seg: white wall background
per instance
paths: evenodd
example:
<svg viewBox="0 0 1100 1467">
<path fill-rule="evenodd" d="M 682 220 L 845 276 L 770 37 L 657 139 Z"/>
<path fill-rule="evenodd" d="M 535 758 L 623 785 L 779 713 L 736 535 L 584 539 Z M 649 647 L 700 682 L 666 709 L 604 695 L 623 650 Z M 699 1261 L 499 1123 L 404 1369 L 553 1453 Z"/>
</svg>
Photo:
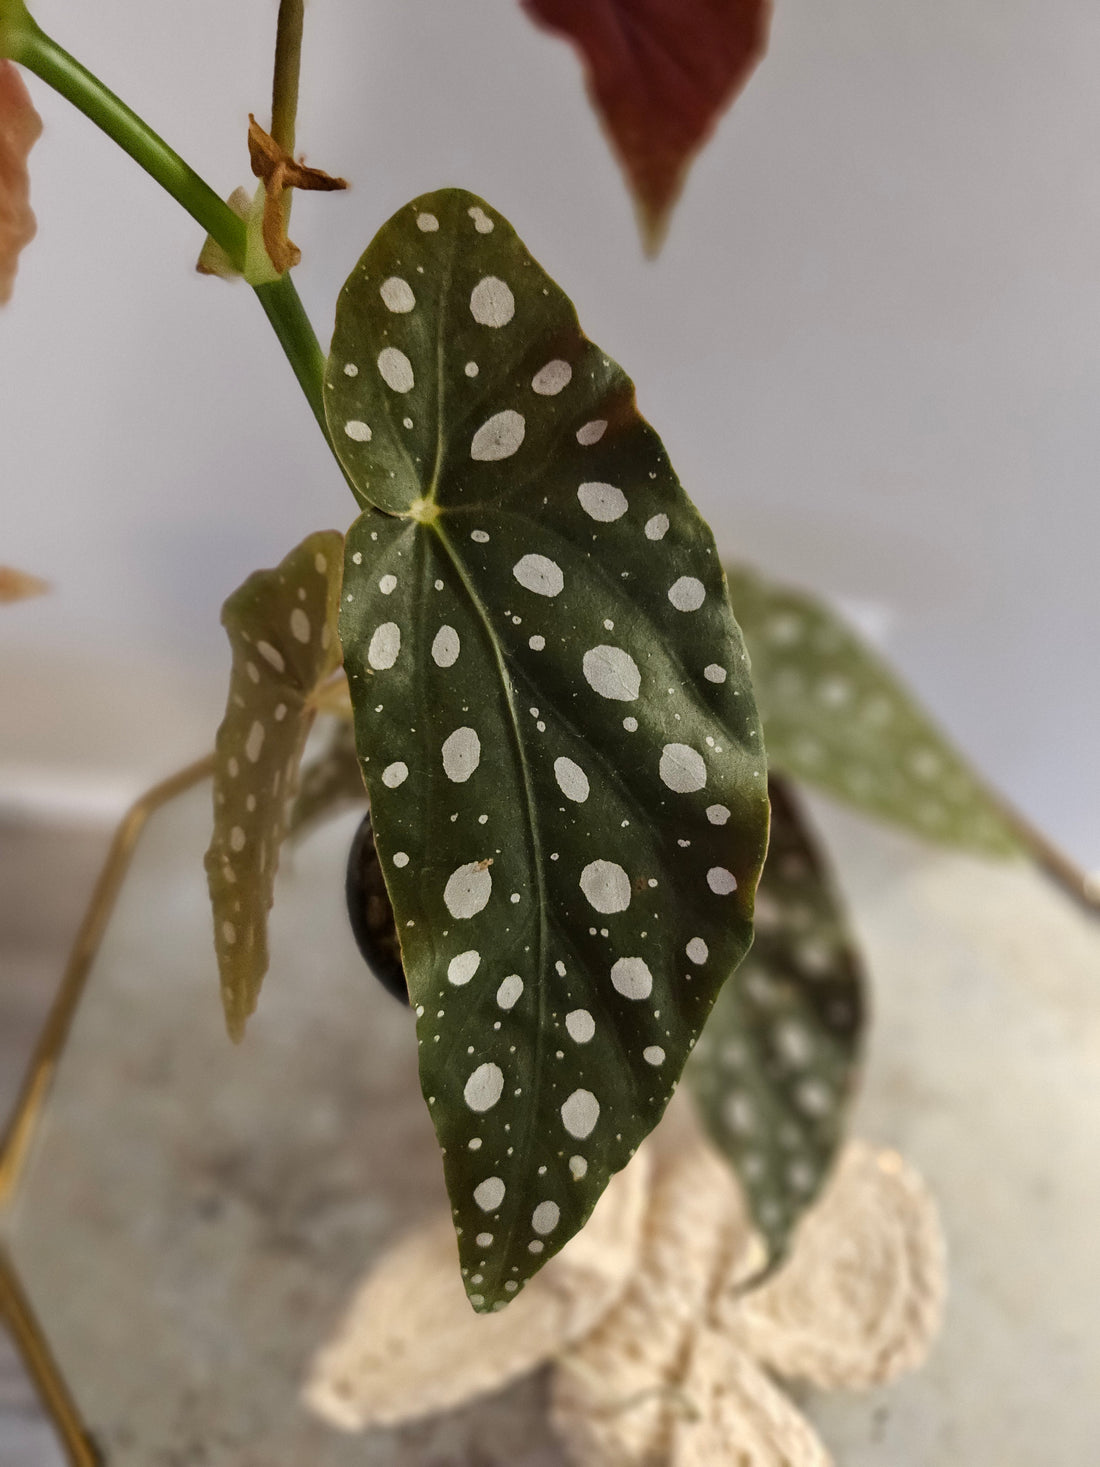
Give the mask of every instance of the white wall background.
<svg viewBox="0 0 1100 1467">
<path fill-rule="evenodd" d="M 804 585 L 878 607 L 888 650 L 948 728 L 997 782 L 1085 863 L 1100 868 L 1100 677 L 1097 672 L 1100 409 L 1100 12 L 1092 0 L 779 0 L 770 55 L 696 167 L 659 263 L 642 262 L 627 196 L 583 95 L 572 52 L 530 26 L 515 0 L 312 0 L 298 140 L 312 162 L 355 181 L 349 196 L 299 198 L 292 232 L 306 255 L 297 283 L 325 340 L 338 286 L 380 222 L 416 192 L 454 182 L 488 196 L 574 298 L 589 333 L 626 366 L 684 481 L 727 548 Z M 274 561 L 310 528 L 347 525 L 354 508 L 250 292 L 190 273 L 201 240 L 188 219 L 87 123 L 31 80 L 48 131 L 32 158 L 40 237 L 26 256 L 13 306 L 0 317 L 0 559 L 51 577 L 56 593 L 0 617 L 0 789 L 96 776 L 110 797 L 208 743 L 224 695 L 219 603 L 249 570 Z M 187 4 L 38 0 L 39 21 L 126 97 L 224 193 L 247 180 L 246 113 L 266 118 L 275 0 L 188 0 Z"/>
</svg>

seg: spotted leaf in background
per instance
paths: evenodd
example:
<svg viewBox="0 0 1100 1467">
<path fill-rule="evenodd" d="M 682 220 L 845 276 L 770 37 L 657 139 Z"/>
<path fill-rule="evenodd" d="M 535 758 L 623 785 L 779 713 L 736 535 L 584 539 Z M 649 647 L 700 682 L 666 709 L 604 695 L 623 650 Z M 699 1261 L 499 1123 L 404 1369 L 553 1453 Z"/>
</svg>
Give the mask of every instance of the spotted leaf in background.
<svg viewBox="0 0 1100 1467">
<path fill-rule="evenodd" d="M 340 648 L 336 630 L 344 539 L 335 531 L 311 534 L 275 568 L 254 572 L 226 602 L 221 617 L 230 639 L 233 657 L 227 710 L 217 735 L 214 786 L 214 833 L 205 861 L 214 919 L 214 932 L 227 1025 L 233 1039 L 241 1039 L 268 966 L 267 917 L 273 901 L 274 881 L 304 745 L 315 714 L 318 690 L 340 665 Z"/>
<path fill-rule="evenodd" d="M 824 604 L 805 594 L 779 587 L 745 566 L 726 566 L 729 592 L 751 656 L 753 682 L 764 719 L 769 760 L 774 769 L 806 781 L 850 805 L 943 844 L 993 855 L 1011 855 L 1018 847 L 997 806 L 971 770 L 879 657 Z"/>
<path fill-rule="evenodd" d="M 769 852 L 757 896 L 755 941 L 751 954 L 722 992 L 685 1073 L 712 1138 L 729 1158 L 743 1186 L 757 1228 L 767 1242 L 771 1263 L 781 1261 L 797 1219 L 820 1193 L 842 1141 L 860 1054 L 865 1004 L 862 967 L 842 903 L 790 786 L 773 775 L 769 781 L 772 815 Z"/>
<path fill-rule="evenodd" d="M 290 835 L 296 839 L 301 839 L 316 827 L 357 804 L 366 804 L 366 793 L 358 762 L 353 730 L 349 718 L 332 719 L 327 740 L 321 750 L 302 767 L 298 791 L 291 814 Z"/>
<path fill-rule="evenodd" d="M 20 252 L 34 237 L 37 225 L 29 202 L 29 180 L 27 158 L 42 129 L 42 124 L 18 71 L 11 61 L 0 59 L 0 305 L 7 303 L 11 296 Z"/>
<path fill-rule="evenodd" d="M 634 194 L 646 247 L 652 253 L 659 247 L 691 162 L 708 138 L 721 114 L 743 87 L 766 49 L 771 0 L 522 0 L 531 17 L 571 40 L 584 58 L 589 93 Z"/>
<path fill-rule="evenodd" d="M 657 436 L 638 414 L 631 382 L 581 331 L 572 305 L 499 216 L 473 196 L 451 189 L 416 200 L 384 226 L 343 288 L 325 382 L 329 427 L 365 510 L 348 534 L 340 625 L 361 760 L 418 1023 L 422 1083 L 442 1147 L 468 1294 L 479 1311 L 502 1306 L 584 1222 L 604 1187 L 659 1118 L 719 989 L 745 954 L 767 823 L 766 771 L 746 661 L 711 534 L 681 489 Z"/>
</svg>

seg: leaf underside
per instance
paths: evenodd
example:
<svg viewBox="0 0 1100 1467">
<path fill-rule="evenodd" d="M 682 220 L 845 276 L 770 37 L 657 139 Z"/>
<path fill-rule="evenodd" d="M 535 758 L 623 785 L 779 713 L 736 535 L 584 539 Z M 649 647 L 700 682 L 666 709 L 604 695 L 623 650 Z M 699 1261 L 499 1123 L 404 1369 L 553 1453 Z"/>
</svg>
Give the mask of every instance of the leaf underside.
<svg viewBox="0 0 1100 1467">
<path fill-rule="evenodd" d="M 523 0 L 525 10 L 538 22 L 571 40 L 584 60 L 589 93 L 634 195 L 647 250 L 658 249 L 692 160 L 709 137 L 717 121 L 747 81 L 766 50 L 772 0 Z"/>
<path fill-rule="evenodd" d="M 864 975 L 842 904 L 790 786 L 773 775 L 769 781 L 772 818 L 769 852 L 757 894 L 755 943 L 747 960 L 723 990 L 685 1073 L 712 1138 L 730 1161 L 743 1186 L 756 1225 L 767 1245 L 772 1266 L 782 1260 L 797 1220 L 820 1193 L 844 1137 L 844 1126 L 857 1075 L 865 1011 Z"/>
<path fill-rule="evenodd" d="M 810 596 L 775 585 L 748 567 L 726 564 L 729 589 L 751 658 L 753 683 L 764 720 L 770 767 L 805 781 L 849 805 L 944 845 L 1000 856 L 1014 854 L 1019 848 L 1001 813 L 970 768 L 881 659 L 834 612 Z"/>
<path fill-rule="evenodd" d="M 27 158 L 42 129 L 42 125 L 18 70 L 10 60 L 0 59 L 0 305 L 6 304 L 11 297 L 20 252 L 34 237 L 36 230 L 35 218 L 30 206 Z"/>
<path fill-rule="evenodd" d="M 417 1020 L 422 1084 L 441 1143 L 467 1290 L 475 1309 L 502 1307 L 584 1222 L 606 1184 L 660 1117 L 719 988 L 745 954 L 767 823 L 766 772 L 747 666 L 710 532 L 681 490 L 657 436 L 638 414 L 630 380 L 581 333 L 573 307 L 500 216 L 474 196 L 451 189 L 416 200 L 382 228 L 342 291 L 326 379 L 328 424 L 365 510 L 347 537 L 340 626 L 362 765 Z"/>
<path fill-rule="evenodd" d="M 285 838 L 303 750 L 314 717 L 313 694 L 341 663 L 336 628 L 344 537 L 334 531 L 312 534 L 275 568 L 254 573 L 227 599 L 221 616 L 233 650 L 228 706 L 217 736 L 214 784 L 214 831 L 205 862 L 214 918 L 214 933 L 227 1026 L 233 1039 L 241 1039 L 268 966 L 267 917 L 271 907 L 281 844 Z"/>
</svg>

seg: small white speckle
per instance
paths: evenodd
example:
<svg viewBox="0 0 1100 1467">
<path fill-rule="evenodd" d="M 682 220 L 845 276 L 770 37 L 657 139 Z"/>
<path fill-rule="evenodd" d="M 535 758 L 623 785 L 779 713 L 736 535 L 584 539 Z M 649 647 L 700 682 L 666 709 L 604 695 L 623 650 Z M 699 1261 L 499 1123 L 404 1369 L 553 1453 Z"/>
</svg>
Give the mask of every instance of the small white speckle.
<svg viewBox="0 0 1100 1467">
<path fill-rule="evenodd" d="M 257 651 L 269 664 L 276 671 L 280 673 L 285 672 L 285 661 L 281 653 L 267 641 L 262 640 L 256 644 Z"/>
<path fill-rule="evenodd" d="M 664 537 L 669 528 L 669 517 L 663 513 L 650 517 L 645 526 L 645 535 L 652 541 L 659 541 Z"/>
<path fill-rule="evenodd" d="M 697 611 L 704 603 L 706 592 L 702 582 L 695 577 L 685 576 L 679 578 L 668 591 L 668 599 L 677 610 L 687 613 Z"/>
<path fill-rule="evenodd" d="M 345 375 L 350 378 L 355 378 L 358 374 L 359 369 L 357 365 L 349 362 L 344 366 L 343 370 Z"/>
<path fill-rule="evenodd" d="M 703 758 L 693 747 L 680 743 L 671 743 L 664 746 L 660 761 L 659 771 L 662 782 L 670 789 L 679 793 L 690 793 L 702 789 L 706 783 L 706 767 Z"/>
<path fill-rule="evenodd" d="M 544 650 L 545 646 L 545 638 L 540 635 L 534 635 L 529 638 L 528 644 L 531 650 L 538 651 Z"/>
<path fill-rule="evenodd" d="M 524 991 L 524 984 L 519 975 L 513 974 L 504 979 L 497 990 L 496 999 L 498 1006 L 505 1011 L 512 1009 Z"/>
<path fill-rule="evenodd" d="M 494 1238 L 492 1233 L 483 1232 L 477 1235 L 475 1240 L 478 1247 L 485 1248 L 492 1246 Z"/>
<path fill-rule="evenodd" d="M 465 368 L 465 375 L 470 378 L 474 378 L 478 375 L 479 369 L 477 362 L 471 360 L 466 363 Z"/>
<path fill-rule="evenodd" d="M 372 635 L 368 650 L 368 664 L 376 670 L 386 670 L 393 667 L 400 652 L 401 642 L 401 629 L 395 622 L 388 622 L 379 626 Z"/>
<path fill-rule="evenodd" d="M 643 1050 L 643 1058 L 645 1062 L 655 1067 L 660 1066 L 664 1061 L 666 1057 L 665 1051 L 662 1047 L 654 1045 L 648 1047 Z"/>
<path fill-rule="evenodd" d="M 480 965 L 482 955 L 476 950 L 470 950 L 453 957 L 448 966 L 448 981 L 456 987 L 463 986 L 472 980 Z"/>
<path fill-rule="evenodd" d="M 613 987 L 625 997 L 634 1000 L 641 1000 L 649 997 L 653 987 L 653 977 L 648 965 L 639 957 L 625 957 L 617 960 L 611 969 L 611 979 Z"/>
<path fill-rule="evenodd" d="M 237 853 L 241 852 L 244 848 L 246 843 L 246 839 L 244 831 L 241 826 L 235 826 L 231 829 L 229 841 L 231 849 Z"/>
<path fill-rule="evenodd" d="M 387 309 L 393 313 L 402 314 L 410 312 L 415 308 L 416 302 L 414 293 L 408 282 L 399 277 L 391 276 L 381 284 L 379 293 Z"/>
<path fill-rule="evenodd" d="M 503 1201 L 506 1190 L 503 1180 L 498 1177 L 490 1177 L 479 1184 L 474 1190 L 474 1201 L 480 1209 L 487 1212 L 495 1211 Z"/>
<path fill-rule="evenodd" d="M 391 574 L 387 574 L 380 579 L 378 584 L 380 592 L 384 595 L 390 595 L 395 590 L 398 583 L 396 577 Z"/>
<path fill-rule="evenodd" d="M 532 1226 L 535 1232 L 545 1235 L 553 1231 L 558 1224 L 560 1216 L 559 1206 L 554 1201 L 544 1201 L 535 1208 L 532 1217 Z"/>
<path fill-rule="evenodd" d="M 717 664 L 710 664 L 705 668 L 704 673 L 705 678 L 709 681 L 716 684 L 721 684 L 725 682 L 727 678 L 727 670 L 723 667 Z"/>
<path fill-rule="evenodd" d="M 626 731 L 631 732 L 637 731 L 638 727 L 638 721 L 634 716 L 629 716 L 623 720 L 623 726 Z"/>
<path fill-rule="evenodd" d="M 398 868 L 402 869 L 408 865 L 410 859 L 407 853 L 400 851 L 393 856 L 393 865 Z"/>
<path fill-rule="evenodd" d="M 468 919 L 480 912 L 488 903 L 492 888 L 492 880 L 490 870 L 479 862 L 473 862 L 457 868 L 448 879 L 444 892 L 444 901 L 452 916 L 458 919 Z"/>
<path fill-rule="evenodd" d="M 357 566 L 361 565 L 363 559 L 362 552 L 356 550 L 351 557 L 353 563 Z"/>
<path fill-rule="evenodd" d="M 436 665 L 442 668 L 448 668 L 454 664 L 458 657 L 461 649 L 460 639 L 455 629 L 445 623 L 436 634 L 432 645 L 431 654 Z"/>
<path fill-rule="evenodd" d="M 423 232 L 436 232 L 439 228 L 439 222 L 437 217 L 428 212 L 420 212 L 417 217 L 417 226 Z"/>
<path fill-rule="evenodd" d="M 252 723 L 245 745 L 245 755 L 252 764 L 258 762 L 264 744 L 265 732 L 263 724 L 257 720 Z"/>
<path fill-rule="evenodd" d="M 712 867 L 707 874 L 707 883 L 712 892 L 719 895 L 727 895 L 736 890 L 738 884 L 735 876 L 725 867 Z"/>
<path fill-rule="evenodd" d="M 628 502 L 622 490 L 613 485 L 600 482 L 587 482 L 581 484 L 577 492 L 578 499 L 582 507 L 591 518 L 599 522 L 608 523 L 618 520 L 627 511 Z"/>
<path fill-rule="evenodd" d="M 597 911 L 604 914 L 626 911 L 631 899 L 631 884 L 628 874 L 622 866 L 605 860 L 598 860 L 586 866 L 580 877 L 580 886 L 590 905 Z"/>
<path fill-rule="evenodd" d="M 235 945 L 237 938 L 237 933 L 235 925 L 230 921 L 227 920 L 222 923 L 222 933 L 224 941 L 229 945 Z"/>
<path fill-rule="evenodd" d="M 473 460 L 484 462 L 498 461 L 516 454 L 525 439 L 525 417 L 515 410 L 507 409 L 492 416 L 476 430 L 471 443 L 470 455 Z"/>
<path fill-rule="evenodd" d="M 593 420 L 578 429 L 576 435 L 577 442 L 583 446 L 592 446 L 602 438 L 607 427 L 607 420 Z"/>
<path fill-rule="evenodd" d="M 595 1023 L 590 1012 L 584 1009 L 578 1009 L 570 1012 L 566 1015 L 566 1028 L 571 1039 L 580 1044 L 588 1043 L 593 1037 L 595 1033 Z"/>
<path fill-rule="evenodd" d="M 513 566 L 513 575 L 520 585 L 536 594 L 548 597 L 558 596 L 564 587 L 563 573 L 557 563 L 545 556 L 538 554 L 526 554 Z"/>
<path fill-rule="evenodd" d="M 383 783 L 389 788 L 394 789 L 403 784 L 408 777 L 409 771 L 407 766 L 404 762 L 398 761 L 387 766 L 384 770 L 382 776 Z"/>
<path fill-rule="evenodd" d="M 344 426 L 345 435 L 357 442 L 369 442 L 372 437 L 371 429 L 366 423 L 360 420 L 348 420 Z"/>
<path fill-rule="evenodd" d="M 460 727 L 450 734 L 442 746 L 442 757 L 443 767 L 448 779 L 455 783 L 465 783 L 478 768 L 481 756 L 481 744 L 479 736 L 472 727 Z"/>
<path fill-rule="evenodd" d="M 489 1062 L 478 1067 L 467 1079 L 464 1089 L 464 1098 L 468 1107 L 475 1112 L 484 1112 L 492 1108 L 499 1101 L 503 1088 L 503 1073 L 495 1063 Z"/>
<path fill-rule="evenodd" d="M 473 220 L 476 231 L 481 234 L 486 234 L 492 232 L 494 228 L 494 222 L 480 206 L 473 206 L 467 211 L 469 216 Z"/>
<path fill-rule="evenodd" d="M 569 1167 L 571 1174 L 575 1180 L 580 1180 L 584 1178 L 587 1173 L 588 1167 L 587 1159 L 574 1155 L 569 1160 Z"/>
<path fill-rule="evenodd" d="M 715 804 L 708 807 L 706 813 L 708 821 L 713 825 L 720 826 L 725 825 L 730 818 L 730 813 L 729 808 L 721 804 Z"/>
<path fill-rule="evenodd" d="M 691 962 L 697 965 L 705 963 L 709 955 L 709 948 L 703 939 L 697 937 L 690 940 L 686 947 L 686 953 Z"/>
<path fill-rule="evenodd" d="M 307 644 L 311 636 L 311 626 L 308 616 L 299 606 L 292 610 L 289 621 L 292 636 L 300 643 Z"/>
<path fill-rule="evenodd" d="M 633 701 L 639 696 L 641 677 L 639 669 L 633 658 L 621 648 L 608 645 L 600 645 L 584 653 L 583 664 L 584 677 L 595 692 L 608 699 L 620 701 Z"/>
<path fill-rule="evenodd" d="M 554 761 L 555 778 L 562 792 L 567 798 L 581 804 L 588 799 L 590 792 L 590 784 L 584 769 L 568 757 L 561 756 Z"/>
</svg>

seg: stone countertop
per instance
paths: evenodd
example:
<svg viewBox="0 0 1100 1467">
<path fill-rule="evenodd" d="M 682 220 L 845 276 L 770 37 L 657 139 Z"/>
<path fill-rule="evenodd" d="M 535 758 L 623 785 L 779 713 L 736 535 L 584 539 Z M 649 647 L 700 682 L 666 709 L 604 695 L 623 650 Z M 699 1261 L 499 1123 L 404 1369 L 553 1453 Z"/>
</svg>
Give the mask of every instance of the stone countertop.
<svg viewBox="0 0 1100 1467">
<path fill-rule="evenodd" d="M 353 822 L 343 821 L 311 838 L 284 864 L 272 932 L 273 967 L 244 1046 L 231 1047 L 221 1024 L 201 868 L 208 796 L 201 791 L 156 818 L 147 833 L 73 1033 L 31 1182 L 16 1223 L 15 1254 L 65 1370 L 114 1467 L 461 1467 L 561 1467 L 562 1460 L 540 1417 L 544 1383 L 539 1376 L 492 1400 L 403 1432 L 345 1438 L 307 1415 L 298 1396 L 310 1355 L 333 1332 L 345 1301 L 380 1247 L 442 1202 L 441 1170 L 415 1076 L 415 1046 L 408 1017 L 364 972 L 342 914 L 342 863 Z M 1100 1261 L 1092 1236 L 1100 1205 L 1100 931 L 1024 865 L 989 866 L 925 849 L 815 804 L 853 905 L 874 974 L 874 1026 L 856 1131 L 897 1148 L 919 1165 L 939 1197 L 952 1253 L 952 1293 L 944 1336 L 927 1368 L 896 1386 L 855 1397 L 801 1398 L 843 1467 L 1081 1467 L 1100 1440 L 1100 1330 L 1095 1321 Z M 0 1416 L 0 1459 L 31 1467 L 52 1461 L 19 1448 L 11 1410 Z"/>
</svg>

